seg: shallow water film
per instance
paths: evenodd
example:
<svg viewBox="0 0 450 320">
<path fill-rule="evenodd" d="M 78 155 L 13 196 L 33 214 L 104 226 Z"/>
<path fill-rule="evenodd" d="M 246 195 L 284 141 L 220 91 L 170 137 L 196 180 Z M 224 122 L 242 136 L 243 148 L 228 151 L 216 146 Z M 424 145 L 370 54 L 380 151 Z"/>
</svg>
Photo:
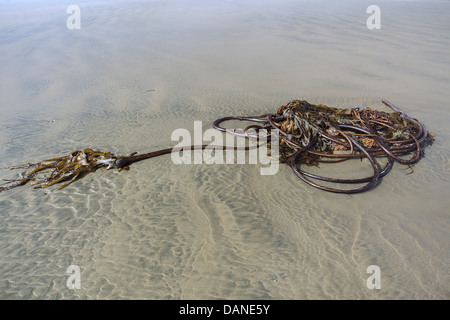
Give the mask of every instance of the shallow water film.
<svg viewBox="0 0 450 320">
<path fill-rule="evenodd" d="M 129 171 L 96 170 L 59 191 L 57 185 L 38 190 L 29 185 L 0 192 L 0 299 L 449 299 L 450 162 L 448 87 L 450 80 L 450 3 L 443 1 L 376 1 L 379 12 L 367 10 L 373 3 L 365 1 L 187 1 L 0 1 L 0 180 L 15 180 L 20 172 L 6 168 L 70 154 L 74 150 L 102 150 L 121 156 L 173 147 L 180 141 L 176 132 L 189 133 L 189 143 L 212 143 L 207 133 L 216 119 L 227 116 L 254 116 L 275 112 L 280 106 L 297 99 L 336 108 L 370 108 L 386 111 L 385 98 L 419 121 L 436 137 L 433 145 L 426 147 L 424 157 L 412 167 L 397 163 L 375 188 L 359 194 L 335 194 L 314 188 L 297 178 L 290 167 L 282 163 L 274 174 L 261 175 L 262 162 L 236 161 L 237 153 L 224 154 L 224 163 L 210 163 L 204 153 L 196 160 L 194 151 L 186 156 L 192 163 L 178 163 L 168 154 L 132 164 Z M 301 167 L 317 174 L 362 177 L 372 174 L 369 162 L 365 159 L 329 166 Z M 231 128 L 249 126 L 238 121 L 226 124 Z"/>
</svg>

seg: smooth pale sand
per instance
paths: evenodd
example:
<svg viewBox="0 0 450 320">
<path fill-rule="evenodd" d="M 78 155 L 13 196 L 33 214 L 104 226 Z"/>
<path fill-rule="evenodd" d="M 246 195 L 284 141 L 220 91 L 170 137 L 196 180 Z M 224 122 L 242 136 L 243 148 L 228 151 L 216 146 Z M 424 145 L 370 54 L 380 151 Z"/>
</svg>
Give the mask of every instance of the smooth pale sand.
<svg viewBox="0 0 450 320">
<path fill-rule="evenodd" d="M 434 145 L 426 149 L 426 155 L 414 168 L 414 173 L 398 163 L 378 187 L 364 194 L 340 195 L 319 191 L 298 180 L 289 168 L 282 164 L 276 176 L 260 176 L 261 165 L 174 165 L 168 155 L 134 164 L 129 172 L 110 171 L 93 173 L 61 191 L 32 189 L 28 186 L 0 193 L 0 299 L 432 299 L 450 299 L 449 262 L 449 156 L 450 4 L 444 1 L 376 1 L 381 9 L 381 30 L 368 30 L 366 9 L 373 1 L 66 1 L 12 4 L 2 1 L 0 13 L 0 167 L 5 167 L 69 153 L 76 149 L 90 147 L 121 154 L 150 151 L 173 146 L 170 134 L 179 127 L 193 132 L 194 120 L 201 120 L 206 130 L 216 118 L 231 115 L 254 115 L 271 112 L 294 98 L 336 107 L 371 107 L 385 110 L 380 100 L 387 99 L 426 125 L 437 137 Z M 66 29 L 66 8 L 74 2 L 81 7 L 81 30 Z M 68 265 L 81 267 L 81 289 L 71 290 L 66 287 Z M 381 290 L 366 288 L 369 265 L 381 267 Z M 365 161 L 350 163 L 361 176 L 371 173 Z M 16 178 L 17 172 L 0 169 L 0 179 Z"/>
</svg>

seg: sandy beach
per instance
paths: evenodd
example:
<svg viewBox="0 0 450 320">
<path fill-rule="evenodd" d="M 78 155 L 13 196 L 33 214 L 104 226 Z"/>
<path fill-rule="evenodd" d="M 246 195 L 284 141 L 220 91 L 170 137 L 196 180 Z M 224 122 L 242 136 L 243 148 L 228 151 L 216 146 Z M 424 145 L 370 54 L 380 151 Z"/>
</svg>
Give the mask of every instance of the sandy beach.
<svg viewBox="0 0 450 320">
<path fill-rule="evenodd" d="M 194 131 L 194 121 L 201 121 L 205 130 L 218 118 L 231 115 L 242 116 L 268 113 L 296 98 L 343 108 L 365 107 L 386 110 L 381 99 L 387 99 L 420 121 L 437 137 L 433 145 L 425 148 L 425 157 L 411 169 L 397 163 L 376 189 L 353 195 L 334 194 L 315 189 L 299 180 L 288 166 L 281 164 L 277 175 L 261 175 L 259 164 L 174 164 L 167 155 L 134 164 L 129 171 L 99 170 L 65 188 L 34 189 L 29 185 L 0 193 L 0 299 L 420 299 L 450 299 L 449 252 L 450 129 L 446 122 L 449 118 L 450 50 L 450 3 L 446 1 L 296 1 L 292 0 L 206 1 L 8 1 L 0 0 L 0 168 L 35 162 L 86 148 L 107 150 L 117 154 L 142 153 L 175 146 L 170 136 L 178 128 Z M 367 288 L 368 266 L 378 265 L 381 277 L 381 289 Z M 81 271 L 80 289 L 69 289 L 67 268 L 75 264 Z M 380 9 L 380 29 L 369 29 L 367 8 L 375 3 Z M 80 9 L 79 28 L 68 28 L 68 7 L 75 4 Z M 18 171 L 0 169 L 0 180 L 17 178 Z M 362 175 L 371 170 L 361 163 Z"/>
</svg>

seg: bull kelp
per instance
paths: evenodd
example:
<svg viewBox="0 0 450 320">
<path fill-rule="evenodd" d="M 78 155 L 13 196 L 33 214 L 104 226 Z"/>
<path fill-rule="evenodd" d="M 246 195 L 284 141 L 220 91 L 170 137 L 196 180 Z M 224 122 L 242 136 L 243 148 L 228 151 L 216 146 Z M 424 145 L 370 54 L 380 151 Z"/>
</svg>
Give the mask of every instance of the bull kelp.
<svg viewBox="0 0 450 320">
<path fill-rule="evenodd" d="M 388 174 L 395 162 L 410 166 L 418 162 L 422 156 L 426 145 L 432 144 L 434 137 L 418 120 L 412 118 L 388 101 L 381 101 L 393 111 L 391 112 L 380 111 L 369 108 L 333 108 L 321 104 L 315 105 L 303 100 L 294 100 L 278 108 L 277 113 L 251 117 L 230 116 L 217 119 L 213 125 L 219 131 L 235 134 L 254 140 L 256 136 L 247 134 L 251 128 L 255 131 L 265 130 L 269 137 L 274 130 L 278 131 L 280 161 L 286 163 L 301 180 L 316 188 L 329 192 L 350 194 L 363 192 L 371 189 L 377 185 L 382 177 Z M 129 166 L 135 162 L 181 150 L 213 148 L 226 150 L 226 146 L 192 145 L 187 147 L 169 148 L 139 155 L 134 153 L 128 156 L 117 156 L 109 152 L 89 149 L 74 151 L 68 155 L 10 168 L 8 169 L 31 169 L 21 174 L 17 180 L 9 180 L 0 187 L 0 192 L 12 189 L 32 182 L 35 188 L 46 188 L 60 183 L 61 190 L 78 179 L 101 168 L 106 169 L 129 170 Z M 321 163 L 336 163 L 362 158 L 367 158 L 374 173 L 366 178 L 348 179 L 325 177 L 310 173 L 300 169 L 300 165 L 317 165 Z M 260 123 L 246 127 L 243 134 L 220 126 L 221 123 L 230 120 L 248 121 Z M 346 188 L 332 188 L 329 183 L 354 185 L 362 183 L 362 186 Z M 386 158 L 386 164 L 382 168 L 379 163 L 380 158 Z M 321 185 L 318 181 L 324 181 L 328 185 Z M 258 143 L 255 148 L 263 144 Z M 251 147 L 245 147 L 246 151 Z"/>
</svg>

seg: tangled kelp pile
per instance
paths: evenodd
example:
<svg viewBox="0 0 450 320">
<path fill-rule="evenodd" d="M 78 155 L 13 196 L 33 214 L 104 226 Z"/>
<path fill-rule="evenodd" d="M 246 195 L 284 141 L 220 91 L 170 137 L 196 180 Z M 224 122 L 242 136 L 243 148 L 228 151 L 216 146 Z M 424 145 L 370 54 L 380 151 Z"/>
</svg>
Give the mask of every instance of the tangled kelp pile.
<svg viewBox="0 0 450 320">
<path fill-rule="evenodd" d="M 230 120 L 251 121 L 262 125 L 250 125 L 244 131 L 243 137 L 252 138 L 247 133 L 248 129 L 265 130 L 270 134 L 274 129 L 279 132 L 280 160 L 289 165 L 297 176 L 308 184 L 325 191 L 350 194 L 366 191 L 376 186 L 380 179 L 388 173 L 395 162 L 413 166 L 421 157 L 425 146 L 432 143 L 434 139 L 433 134 L 429 133 L 423 124 L 408 115 L 386 100 L 382 102 L 392 109 L 390 113 L 369 108 L 360 109 L 356 108 L 348 109 L 334 108 L 323 105 L 313 105 L 306 101 L 294 100 L 280 107 L 275 114 L 267 114 L 256 117 L 224 117 L 216 120 L 213 125 L 217 130 L 237 134 L 235 131 L 220 127 L 220 123 Z M 134 153 L 128 156 L 116 156 L 112 153 L 91 150 L 75 151 L 68 155 L 39 162 L 10 168 L 11 169 L 33 169 L 22 174 L 20 179 L 7 181 L 7 183 L 0 187 L 0 192 L 33 182 L 35 188 L 45 188 L 63 182 L 61 189 L 87 174 L 100 168 L 109 169 L 128 170 L 131 163 L 173 152 L 189 149 L 205 149 L 211 145 L 194 145 L 186 147 L 169 148 L 138 155 Z M 374 173 L 368 177 L 356 179 L 340 179 L 320 176 L 300 170 L 299 166 L 303 164 L 314 165 L 321 163 L 335 163 L 367 157 Z M 364 184 L 358 188 L 341 189 L 319 184 L 311 179 L 338 184 Z M 387 163 L 382 169 L 378 162 L 378 158 L 387 158 Z M 51 172 L 46 176 L 38 178 L 43 172 Z M 213 147 L 225 149 L 225 145 Z"/>
<path fill-rule="evenodd" d="M 434 134 L 428 132 L 424 125 L 404 112 L 388 101 L 383 99 L 383 103 L 392 109 L 392 113 L 365 108 L 361 110 L 357 108 L 347 109 L 332 108 L 324 105 L 314 105 L 305 101 L 295 100 L 280 107 L 275 114 L 266 115 L 262 118 L 246 119 L 251 121 L 264 122 L 262 126 L 250 126 L 268 130 L 278 129 L 280 134 L 280 157 L 283 162 L 287 163 L 301 180 L 319 189 L 337 193 L 357 193 L 366 191 L 376 186 L 380 179 L 388 173 L 395 162 L 411 166 L 420 160 L 425 146 L 432 143 L 434 139 Z M 373 170 L 373 175 L 364 178 L 354 179 L 340 179 L 320 176 L 303 171 L 298 166 L 302 164 L 315 165 L 322 163 L 335 163 L 367 157 Z M 329 187 L 330 183 L 345 184 L 365 184 L 357 188 L 341 189 Z M 215 127 L 220 130 L 227 131 L 219 126 L 220 122 L 234 118 L 228 117 L 216 120 Z M 377 159 L 386 158 L 388 163 L 381 169 Z M 325 181 L 328 185 L 321 185 L 310 179 Z"/>
</svg>

